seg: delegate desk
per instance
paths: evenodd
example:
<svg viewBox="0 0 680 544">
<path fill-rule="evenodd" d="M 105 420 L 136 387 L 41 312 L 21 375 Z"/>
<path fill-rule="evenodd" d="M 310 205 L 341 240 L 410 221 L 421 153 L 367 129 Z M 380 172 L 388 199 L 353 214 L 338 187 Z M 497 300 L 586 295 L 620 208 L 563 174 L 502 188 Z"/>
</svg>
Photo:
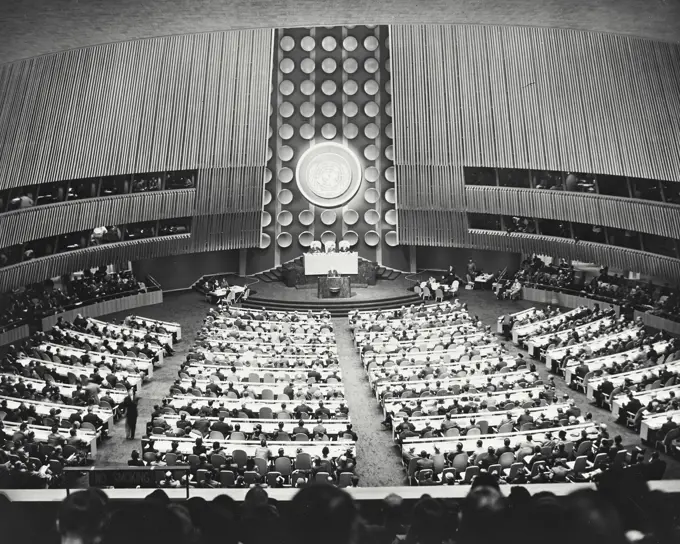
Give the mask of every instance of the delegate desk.
<svg viewBox="0 0 680 544">
<path fill-rule="evenodd" d="M 643 442 L 651 443 L 664 437 L 658 436 L 658 432 L 662 425 L 666 422 L 668 417 L 671 417 L 675 423 L 680 424 L 680 409 L 671 411 L 653 414 L 643 415 L 641 426 L 640 435 Z"/>
<path fill-rule="evenodd" d="M 260 425 L 264 433 L 270 434 L 279 431 L 279 423 L 284 423 L 283 431 L 292 434 L 293 429 L 297 427 L 299 423 L 299 419 L 280 420 L 278 419 L 249 419 L 224 417 L 224 422 L 233 427 L 238 424 L 242 433 L 250 434 L 254 432 L 256 425 Z M 346 431 L 348 425 L 352 423 L 348 416 L 346 419 L 330 420 L 324 420 L 323 425 L 328 436 L 338 434 Z M 173 429 L 177 429 L 177 423 L 180 419 L 180 416 L 172 415 L 164 415 L 163 418 Z M 307 418 L 303 420 L 307 429 L 310 434 L 317 424 L 315 419 Z M 186 420 L 193 423 L 203 418 L 196 416 L 187 415 Z M 205 417 L 211 424 L 219 420 L 217 417 Z M 209 436 L 204 441 L 213 441 Z"/>
<path fill-rule="evenodd" d="M 459 426 L 465 428 L 473 418 L 478 426 L 485 421 L 488 425 L 486 434 L 496 434 L 501 423 L 506 417 L 508 413 L 512 415 L 513 422 L 528 409 L 519 407 L 508 410 L 501 410 L 490 412 L 478 412 L 463 414 L 452 414 L 450 420 Z M 535 407 L 528 410 L 535 419 L 536 424 L 540 415 L 544 415 L 551 420 L 559 415 L 558 407 L 565 411 L 571 406 L 567 403 Z M 446 420 L 445 416 L 433 415 L 435 416 L 424 416 L 410 417 L 409 422 L 415 426 L 415 431 L 418 432 L 425 428 L 427 421 L 435 429 L 440 429 L 442 423 Z M 394 440 L 396 441 L 398 437 L 396 430 L 397 425 L 402 421 L 395 421 L 392 430 Z M 583 418 L 579 417 L 576 421 L 583 422 Z M 512 427 L 516 427 L 515 422 Z M 473 434 L 468 438 L 473 438 Z"/>
<path fill-rule="evenodd" d="M 308 379 L 307 370 L 301 371 L 297 371 L 293 369 L 281 368 L 247 368 L 242 367 L 235 368 L 235 372 L 231 372 L 231 368 L 225 375 L 224 381 L 256 383 L 275 383 L 278 381 L 308 383 Z M 199 379 L 206 379 L 210 378 L 219 379 L 216 375 L 217 371 L 224 370 L 225 366 L 211 365 L 198 362 L 191 362 L 189 366 L 185 366 L 181 371 L 189 376 Z M 342 379 L 342 374 L 340 370 L 322 368 L 317 370 L 321 376 L 320 382 L 325 382 L 332 377 L 337 381 L 330 383 L 339 383 Z"/>
<path fill-rule="evenodd" d="M 633 393 L 633 396 L 639 400 L 643 406 L 645 406 L 657 398 L 665 400 L 671 399 L 669 393 L 673 392 L 677 398 L 680 393 L 680 385 L 671 385 L 671 386 L 648 390 Z M 613 399 L 612 406 L 612 412 L 616 417 L 623 406 L 629 402 L 627 394 L 621 394 Z"/>
<path fill-rule="evenodd" d="M 187 405 L 197 408 L 205 406 L 214 406 L 222 410 L 239 410 L 244 406 L 257 414 L 262 407 L 268 407 L 275 411 L 279 411 L 284 403 L 289 411 L 293 412 L 300 403 L 299 401 L 281 400 L 241 399 L 234 399 L 226 397 L 199 397 L 188 395 L 174 395 L 170 400 L 169 404 L 176 410 L 181 410 L 183 406 Z M 311 401 L 305 401 L 305 404 L 313 410 L 317 409 L 319 405 L 319 401 L 334 414 L 340 408 L 340 404 L 347 405 L 345 399 L 330 400 L 318 399 Z M 295 419 L 294 413 L 290 419 Z"/>
<path fill-rule="evenodd" d="M 97 439 L 100 433 L 95 431 L 80 428 L 76 430 L 76 435 L 90 450 L 91 456 L 95 457 L 97 453 Z M 33 432 L 35 442 L 42 443 L 46 443 L 51 432 L 51 427 L 40 425 L 28 424 L 28 430 Z M 21 422 L 4 422 L 5 432 L 10 435 L 19 430 Z M 70 438 L 70 429 L 60 427 L 58 432 L 64 440 Z"/>
<path fill-rule="evenodd" d="M 335 270 L 341 275 L 358 275 L 358 253 L 354 252 L 341 252 L 339 253 L 308 253 L 304 255 L 304 259 L 305 275 L 327 275 L 330 270 Z"/>
<path fill-rule="evenodd" d="M 453 408 L 454 401 L 458 400 L 460 402 L 464 398 L 470 399 L 473 398 L 479 399 L 479 402 L 484 401 L 489 405 L 497 406 L 502 402 L 512 402 L 516 401 L 523 402 L 536 399 L 544 388 L 544 386 L 521 389 L 511 389 L 503 391 L 490 392 L 466 393 L 455 395 L 437 396 L 418 398 L 419 397 L 403 398 L 390 398 L 382 400 L 383 414 L 386 416 L 389 412 L 395 415 L 399 413 L 402 405 L 406 405 L 414 411 L 420 401 L 421 407 L 429 411 L 437 411 L 440 406 L 450 407 Z"/>
<path fill-rule="evenodd" d="M 272 453 L 271 459 L 274 459 L 279 449 L 283 449 L 286 456 L 295 459 L 297 455 L 297 450 L 301 449 L 303 453 L 321 457 L 323 448 L 328 446 L 330 458 L 336 458 L 350 451 L 355 455 L 356 442 L 348 440 L 339 440 L 337 441 L 268 441 L 267 446 Z M 184 455 L 192 454 L 195 443 L 195 438 L 189 437 L 159 437 L 154 439 L 154 445 L 157 450 L 164 453 L 171 451 L 173 442 L 178 442 L 178 451 Z M 260 447 L 260 441 L 241 441 L 217 440 L 228 454 L 232 455 L 235 450 L 244 450 L 249 457 L 254 457 L 256 449 Z M 148 439 L 142 439 L 143 444 L 148 443 Z"/>
<path fill-rule="evenodd" d="M 7 401 L 7 406 L 9 410 L 17 410 L 22 403 L 26 406 L 34 406 L 37 414 L 41 416 L 50 416 L 50 409 L 54 408 L 61 410 L 61 419 L 68 419 L 71 414 L 76 412 L 83 416 L 87 413 L 87 406 L 78 406 L 56 403 L 16 398 L 14 397 L 0 396 L 0 402 Z M 93 412 L 106 424 L 110 432 L 112 432 L 114 423 L 113 419 L 113 411 L 96 406 L 94 406 Z"/>
<path fill-rule="evenodd" d="M 110 372 L 108 368 L 99 370 L 93 366 L 77 366 L 51 362 L 40 359 L 30 358 L 22 358 L 17 360 L 17 363 L 24 367 L 28 367 L 31 362 L 42 365 L 47 370 L 46 374 L 55 374 L 63 378 L 68 379 L 68 374 L 71 373 L 81 377 L 84 375 L 88 377 L 95 372 L 105 379 Z M 128 382 L 133 386 L 141 387 L 142 379 L 138 376 L 131 375 L 126 372 Z M 119 371 L 112 373 L 120 380 L 124 380 L 123 372 Z M 102 392 L 109 392 L 114 390 L 111 388 L 99 386 Z M 44 386 L 44 380 L 41 385 Z"/>
<path fill-rule="evenodd" d="M 181 327 L 179 323 L 162 321 L 135 315 L 132 315 L 125 318 L 125 324 L 129 326 L 129 323 L 134 322 L 141 325 L 148 326 L 158 326 L 167 330 L 176 335 L 176 340 L 180 341 L 182 336 L 181 333 Z"/>
<path fill-rule="evenodd" d="M 442 453 L 456 452 L 456 446 L 459 442 L 463 444 L 463 451 L 468 453 L 475 451 L 477 441 L 482 441 L 483 447 L 487 448 L 491 446 L 497 449 L 503 446 L 506 438 L 510 438 L 512 447 L 525 439 L 527 435 L 532 435 L 533 442 L 538 446 L 547 439 L 547 432 L 556 435 L 560 431 L 566 431 L 568 441 L 574 442 L 581 438 L 581 430 L 587 430 L 589 440 L 598 436 L 598 426 L 592 423 L 556 427 L 536 430 L 482 435 L 445 437 L 424 439 L 414 437 L 404 439 L 402 447 L 405 451 L 415 447 L 417 452 L 424 451 L 434 455 L 436 447 Z"/>
</svg>

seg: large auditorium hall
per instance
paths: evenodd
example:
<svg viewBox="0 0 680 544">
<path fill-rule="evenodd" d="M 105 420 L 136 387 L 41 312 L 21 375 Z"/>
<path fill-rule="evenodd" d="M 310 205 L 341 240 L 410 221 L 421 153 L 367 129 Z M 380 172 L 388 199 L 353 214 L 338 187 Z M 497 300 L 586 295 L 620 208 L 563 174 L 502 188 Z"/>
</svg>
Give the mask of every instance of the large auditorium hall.
<svg viewBox="0 0 680 544">
<path fill-rule="evenodd" d="M 0 42 L 0 541 L 9 543 L 132 544 L 139 542 L 265 544 L 485 544 L 489 542 L 659 544 L 680 542 L 680 4 L 677 0 L 354 1 L 138 0 L 72 2 L 38 0 L 2 6 Z"/>
</svg>

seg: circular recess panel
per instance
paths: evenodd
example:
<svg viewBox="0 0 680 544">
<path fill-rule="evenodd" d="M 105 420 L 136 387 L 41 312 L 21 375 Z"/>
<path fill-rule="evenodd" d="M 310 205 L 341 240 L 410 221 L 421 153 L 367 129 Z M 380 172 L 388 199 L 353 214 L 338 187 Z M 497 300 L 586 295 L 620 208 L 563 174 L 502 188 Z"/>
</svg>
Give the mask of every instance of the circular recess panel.
<svg viewBox="0 0 680 544">
<path fill-rule="evenodd" d="M 325 208 L 335 208 L 341 206 L 350 200 L 356 193 L 361 185 L 362 177 L 361 163 L 356 155 L 349 147 L 333 142 L 326 142 L 315 145 L 302 154 L 296 168 L 296 182 L 303 196 L 312 204 Z"/>
</svg>

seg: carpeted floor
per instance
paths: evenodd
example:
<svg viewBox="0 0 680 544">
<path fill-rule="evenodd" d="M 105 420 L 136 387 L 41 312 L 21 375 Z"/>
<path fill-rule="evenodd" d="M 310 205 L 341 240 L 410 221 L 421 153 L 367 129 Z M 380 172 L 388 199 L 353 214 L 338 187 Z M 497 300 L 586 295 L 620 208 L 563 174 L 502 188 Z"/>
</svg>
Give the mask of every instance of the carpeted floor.
<svg viewBox="0 0 680 544">
<path fill-rule="evenodd" d="M 390 433 L 381 428 L 382 414 L 369 386 L 345 319 L 334 319 L 336 336 L 350 414 L 359 439 L 357 446 L 359 463 L 357 471 L 361 486 L 404 486 L 405 478 L 398 453 L 392 442 Z M 181 362 L 192 343 L 210 306 L 199 294 L 190 291 L 166 295 L 163 304 L 140 309 L 137 313 L 146 317 L 179 322 L 182 327 L 183 341 L 176 346 L 176 354 L 166 359 L 164 365 L 154 373 L 153 379 L 142 388 L 137 434 L 139 439 L 132 441 L 125 440 L 124 422 L 117 423 L 113 438 L 101 446 L 96 463 L 101 466 L 125 465 L 133 448 L 140 448 L 140 438 L 153 408 L 169 391 L 170 384 L 176 377 Z M 463 291 L 460 299 L 468 303 L 469 311 L 494 328 L 499 315 L 515 312 L 533 305 L 524 301 L 498 301 L 490 292 Z M 595 420 L 607 424 L 612 435 L 621 434 L 625 443 L 633 447 L 641 442 L 638 435 L 615 423 L 611 413 L 590 405 L 584 395 L 568 389 L 562 378 L 557 378 L 556 384 L 560 394 L 569 394 L 584 412 L 591 411 Z M 272 298 L 291 300 L 306 296 L 304 291 L 286 288 L 281 284 L 267 284 Z M 384 297 L 402 295 L 404 287 L 400 282 L 381 282 L 380 289 L 372 292 Z M 666 457 L 668 464 L 665 478 L 680 478 L 680 463 Z M 537 362 L 537 370 L 543 379 L 549 378 L 544 364 Z M 124 318 L 125 314 L 113 314 L 102 318 L 111 321 L 118 321 Z M 505 344 L 513 353 L 519 350 L 509 342 Z"/>
</svg>

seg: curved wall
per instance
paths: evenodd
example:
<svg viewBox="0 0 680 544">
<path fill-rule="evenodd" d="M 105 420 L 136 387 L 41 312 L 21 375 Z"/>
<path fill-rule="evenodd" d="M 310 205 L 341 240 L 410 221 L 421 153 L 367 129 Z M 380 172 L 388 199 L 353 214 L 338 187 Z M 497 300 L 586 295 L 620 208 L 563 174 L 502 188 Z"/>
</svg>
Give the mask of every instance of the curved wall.
<svg viewBox="0 0 680 544">
<path fill-rule="evenodd" d="M 679 206 L 605 196 L 503 188 L 466 187 L 462 168 L 470 166 L 582 172 L 680 182 L 680 46 L 621 36 L 541 28 L 428 25 L 391 27 L 395 159 L 399 239 L 402 244 L 469 247 L 556 255 L 605 264 L 676 280 L 680 277 L 680 260 L 623 248 L 536 235 L 512 235 L 469 229 L 465 211 L 557 219 L 609 226 L 677 238 L 680 233 Z"/>
<path fill-rule="evenodd" d="M 263 167 L 265 163 L 271 61 L 272 29 L 177 36 L 90 47 L 22 61 L 0 67 L 0 189 L 54 181 L 133 173 L 219 168 Z"/>
<path fill-rule="evenodd" d="M 357 23 L 407 24 L 414 23 L 477 23 L 497 25 L 527 25 L 570 28 L 628 34 L 673 41 L 680 41 L 680 6 L 677 2 L 638 0 L 571 0 L 567 6 L 563 0 L 506 0 L 499 2 L 460 0 L 430 0 L 423 2 L 408 0 L 390 0 L 327 2 L 316 0 L 299 0 L 295 2 L 253 2 L 249 0 L 226 0 L 219 2 L 200 0 L 117 0 L 114 10 L 106 0 L 89 0 L 85 2 L 55 2 L 51 0 L 33 0 L 29 2 L 5 2 L 0 18 L 3 28 L 0 38 L 0 63 L 27 57 L 84 46 L 143 38 L 198 32 L 250 28 L 306 26 Z"/>
<path fill-rule="evenodd" d="M 380 77 L 389 78 L 392 103 L 387 114 L 387 95 L 383 96 L 385 116 L 392 115 L 394 151 L 397 197 L 397 229 L 400 244 L 500 248 L 528 252 L 533 248 L 602 262 L 641 272 L 656 271 L 671 279 L 679 277 L 677 260 L 621 248 L 581 242 L 528 235 L 499 242 L 499 233 L 471 231 L 467 222 L 467 211 L 568 220 L 680 238 L 679 206 L 605 196 L 465 186 L 462 167 L 475 166 L 590 172 L 680 182 L 680 46 L 626 37 L 546 28 L 430 25 L 391 27 L 376 56 L 386 63 Z M 189 169 L 198 171 L 196 189 L 108 197 L 36 207 L 0 215 L 1 248 L 49 236 L 113 224 L 193 216 L 191 235 L 142 240 L 84 249 L 20 263 L 0 270 L 0 288 L 10 288 L 94 264 L 183 253 L 259 247 L 267 165 L 278 173 L 282 97 L 272 91 L 272 74 L 281 79 L 280 52 L 272 29 L 165 37 L 75 50 L 0 66 L 0 188 L 88 177 Z M 338 95 L 337 113 L 329 117 L 339 135 L 349 122 L 344 110 L 350 98 Z M 278 229 L 279 201 L 273 198 L 270 229 Z M 319 62 L 309 78 L 328 78 Z M 336 29 L 339 41 L 360 30 Z M 299 141 L 293 150 L 295 157 L 309 145 Z M 390 143 L 381 131 L 376 148 Z M 314 58 L 328 53 L 318 48 L 308 53 Z M 343 48 L 336 64 L 349 60 Z M 337 75 L 343 87 L 349 75 Z M 328 100 L 317 91 L 313 100 Z M 268 137 L 274 152 L 268 159 Z M 317 110 L 315 123 L 325 123 Z M 381 198 L 380 207 L 394 206 Z"/>
</svg>

